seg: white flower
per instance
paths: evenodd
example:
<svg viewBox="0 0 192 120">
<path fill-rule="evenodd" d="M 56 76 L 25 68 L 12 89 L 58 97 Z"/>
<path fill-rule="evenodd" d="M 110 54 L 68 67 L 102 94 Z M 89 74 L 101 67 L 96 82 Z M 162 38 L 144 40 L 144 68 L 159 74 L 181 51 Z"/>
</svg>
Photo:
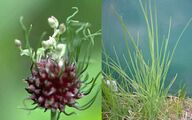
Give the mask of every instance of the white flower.
<svg viewBox="0 0 192 120">
<path fill-rule="evenodd" d="M 66 48 L 66 44 L 58 44 L 56 48 L 58 51 L 63 51 L 64 49 L 64 52 Z"/>
<path fill-rule="evenodd" d="M 58 28 L 59 24 L 58 20 L 53 16 L 52 16 L 48 18 L 48 22 L 50 26 L 50 27 L 55 29 Z"/>
<path fill-rule="evenodd" d="M 36 54 L 36 60 L 39 61 L 40 61 L 41 57 L 45 55 L 44 51 L 45 53 L 45 49 L 43 48 L 38 48 Z"/>
<path fill-rule="evenodd" d="M 59 25 L 59 33 L 62 34 L 66 31 L 66 27 L 64 23 L 63 23 Z"/>
<path fill-rule="evenodd" d="M 55 54 L 56 56 L 55 57 L 56 59 L 60 59 L 65 55 L 66 49 L 66 44 L 58 44 L 56 48 L 56 53 Z"/>
<path fill-rule="evenodd" d="M 20 40 L 16 39 L 15 40 L 15 44 L 18 48 L 22 48 L 21 47 L 22 44 Z"/>
<path fill-rule="evenodd" d="M 42 41 L 42 45 L 45 49 L 50 48 L 54 46 L 56 46 L 56 42 L 55 38 L 54 38 L 50 36 L 48 40 L 44 41 Z"/>
</svg>

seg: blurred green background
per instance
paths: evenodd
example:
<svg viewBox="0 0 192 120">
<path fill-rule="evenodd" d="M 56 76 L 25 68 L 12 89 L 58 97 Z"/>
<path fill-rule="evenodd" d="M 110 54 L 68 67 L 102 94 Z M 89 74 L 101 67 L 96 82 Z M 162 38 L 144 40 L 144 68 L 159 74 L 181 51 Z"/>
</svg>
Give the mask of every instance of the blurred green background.
<svg viewBox="0 0 192 120">
<path fill-rule="evenodd" d="M 125 67 L 127 65 L 123 59 L 123 52 L 127 56 L 126 49 L 122 29 L 117 17 L 114 13 L 114 8 L 122 17 L 131 33 L 136 37 L 138 31 L 141 39 L 141 47 L 143 47 L 145 57 L 148 57 L 149 49 L 148 50 L 147 34 L 146 25 L 142 11 L 140 7 L 139 0 L 103 0 L 102 21 L 103 39 L 104 47 L 108 55 L 115 59 L 115 55 L 114 53 L 113 46 L 115 46 L 118 56 L 119 54 L 121 64 Z M 152 2 L 156 1 L 158 19 L 159 31 L 160 43 L 162 43 L 163 36 L 167 34 L 168 30 L 169 22 L 171 16 L 172 18 L 172 27 L 169 46 L 168 50 L 172 50 L 181 32 L 185 26 L 192 16 L 191 12 L 192 8 L 192 0 L 151 0 Z M 192 82 L 192 54 L 191 56 L 192 50 L 192 24 L 190 24 L 188 28 L 183 35 L 176 50 L 168 75 L 167 83 L 170 83 L 176 73 L 178 73 L 177 78 L 170 91 L 173 95 L 177 94 L 178 90 L 184 86 L 182 85 L 186 85 L 187 95 L 192 96 L 192 92 L 191 88 Z M 143 0 L 144 2 L 149 0 Z M 153 4 L 152 8 L 155 6 Z M 128 73 L 128 69 L 127 70 Z"/>
<path fill-rule="evenodd" d="M 71 15 L 72 11 L 71 7 L 75 6 L 79 8 L 80 11 L 76 18 L 81 21 L 90 22 L 92 25 L 92 30 L 95 31 L 101 28 L 101 0 L 29 0 L 0 0 L 0 120 L 50 120 L 50 110 L 44 113 L 42 109 L 38 109 L 30 113 L 27 111 L 19 109 L 17 108 L 23 106 L 22 102 L 28 95 L 24 89 L 26 85 L 22 80 L 24 78 L 28 76 L 30 72 L 29 68 L 30 66 L 30 61 L 28 58 L 19 56 L 19 52 L 14 44 L 14 39 L 17 38 L 23 40 L 23 36 L 22 31 L 19 25 L 19 17 L 24 15 L 24 23 L 27 25 L 33 24 L 33 27 L 30 38 L 31 45 L 35 48 L 40 44 L 39 39 L 43 31 L 47 31 L 48 33 L 46 37 L 52 32 L 47 22 L 47 18 L 52 15 L 56 17 L 60 22 L 65 21 L 67 16 Z M 61 120 L 101 120 L 101 95 L 99 95 L 96 100 L 92 107 L 87 110 L 83 111 L 77 112 L 77 115 L 73 115 L 69 117 L 62 114 L 61 116 Z M 101 37 L 97 37 L 95 47 L 93 51 L 91 62 L 88 71 L 92 76 L 97 74 L 101 69 Z M 82 102 L 85 102 L 90 99 L 93 95 L 97 88 L 95 88 L 95 91 L 90 95 L 84 98 Z M 100 84 L 100 81 L 97 82 Z"/>
</svg>

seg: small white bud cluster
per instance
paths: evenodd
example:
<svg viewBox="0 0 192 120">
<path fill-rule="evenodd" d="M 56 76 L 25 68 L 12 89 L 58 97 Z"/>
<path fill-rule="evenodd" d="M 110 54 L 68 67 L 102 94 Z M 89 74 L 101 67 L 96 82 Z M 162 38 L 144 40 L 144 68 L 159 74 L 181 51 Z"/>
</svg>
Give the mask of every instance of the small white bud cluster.
<svg viewBox="0 0 192 120">
<path fill-rule="evenodd" d="M 55 59 L 59 60 L 64 56 L 66 49 L 66 44 L 57 44 L 57 36 L 62 34 L 66 31 L 66 27 L 64 23 L 59 24 L 58 20 L 53 16 L 52 16 L 48 18 L 48 22 L 50 26 L 50 27 L 54 29 L 54 32 L 52 36 L 50 36 L 48 40 L 44 41 L 42 41 L 42 47 L 44 48 L 44 52 L 46 49 L 54 49 L 53 52 L 55 53 L 51 56 Z"/>
<path fill-rule="evenodd" d="M 56 41 L 55 38 L 54 38 L 50 36 L 48 40 L 44 41 L 42 41 L 42 46 L 46 49 L 53 47 L 57 46 L 56 45 Z"/>
<path fill-rule="evenodd" d="M 42 57 L 46 55 L 45 52 L 47 50 L 49 50 L 48 56 L 52 56 L 54 58 L 52 59 L 59 60 L 59 62 L 64 55 L 65 55 L 66 49 L 66 44 L 62 44 L 58 43 L 58 39 L 60 35 L 64 33 L 66 31 L 66 27 L 64 23 L 59 24 L 58 20 L 53 16 L 52 16 L 48 18 L 48 23 L 50 27 L 54 29 L 54 32 L 52 36 L 49 36 L 49 39 L 47 40 L 42 41 L 42 47 L 38 48 L 36 52 L 32 52 L 34 51 L 32 50 L 29 45 L 28 48 L 22 48 L 22 42 L 20 40 L 16 39 L 15 40 L 15 45 L 19 48 L 21 57 L 22 56 L 29 56 L 33 59 L 31 60 L 37 61 L 41 60 Z"/>
<path fill-rule="evenodd" d="M 56 48 L 55 49 L 53 56 L 52 54 L 53 59 L 59 60 L 57 61 L 64 60 L 62 59 L 66 52 L 66 44 L 57 44 Z M 62 66 L 62 65 L 61 64 L 61 66 Z"/>
<path fill-rule="evenodd" d="M 30 49 L 22 49 L 22 44 L 21 40 L 15 39 L 15 43 L 16 47 L 18 47 L 20 51 L 20 55 L 22 56 L 26 55 L 27 56 L 31 56 L 32 54 L 32 50 Z"/>
<path fill-rule="evenodd" d="M 57 19 L 53 16 L 52 16 L 48 18 L 48 22 L 51 28 L 53 28 L 56 32 L 57 30 L 57 34 L 60 33 L 58 34 L 63 34 L 66 30 L 65 24 L 63 23 L 62 22 L 59 26 L 59 23 Z M 59 28 L 58 29 L 58 27 L 59 27 Z"/>
<path fill-rule="evenodd" d="M 58 44 L 56 48 L 57 51 L 63 51 L 61 50 L 66 49 L 66 44 Z"/>
<path fill-rule="evenodd" d="M 48 22 L 51 28 L 56 29 L 58 28 L 59 24 L 58 20 L 53 16 L 52 16 L 48 18 Z"/>
<path fill-rule="evenodd" d="M 62 57 L 62 55 L 63 57 L 66 51 L 66 46 L 67 48 L 66 44 L 58 44 L 56 48 L 56 50 L 58 53 L 58 59 L 61 59 Z"/>
</svg>

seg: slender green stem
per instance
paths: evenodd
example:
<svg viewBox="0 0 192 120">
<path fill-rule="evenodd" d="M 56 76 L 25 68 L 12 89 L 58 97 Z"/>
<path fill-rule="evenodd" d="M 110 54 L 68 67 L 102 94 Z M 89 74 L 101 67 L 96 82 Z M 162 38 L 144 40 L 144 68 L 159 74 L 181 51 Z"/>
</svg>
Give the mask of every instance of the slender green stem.
<svg viewBox="0 0 192 120">
<path fill-rule="evenodd" d="M 57 120 L 57 112 L 56 111 L 52 111 L 51 109 L 51 120 Z"/>
</svg>

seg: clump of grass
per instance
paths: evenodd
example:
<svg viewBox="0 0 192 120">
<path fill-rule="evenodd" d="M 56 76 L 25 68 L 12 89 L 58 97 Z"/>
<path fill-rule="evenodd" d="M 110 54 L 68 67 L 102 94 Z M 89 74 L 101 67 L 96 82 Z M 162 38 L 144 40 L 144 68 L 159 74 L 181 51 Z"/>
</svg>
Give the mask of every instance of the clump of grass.
<svg viewBox="0 0 192 120">
<path fill-rule="evenodd" d="M 150 57 L 148 58 L 144 55 L 143 51 L 140 47 L 140 43 L 141 39 L 139 35 L 135 38 L 130 32 L 124 22 L 122 18 L 117 13 L 118 20 L 121 25 L 127 50 L 128 56 L 123 55 L 123 58 L 130 73 L 126 73 L 123 69 L 120 63 L 120 59 L 117 54 L 114 48 L 114 53 L 116 57 L 116 61 L 106 55 L 105 56 L 106 59 L 104 63 L 107 69 L 104 73 L 105 78 L 104 83 L 106 79 L 112 80 L 119 79 L 120 81 L 118 84 L 118 92 L 114 92 L 108 85 L 103 84 L 103 114 L 104 118 L 108 119 L 141 120 L 148 120 L 165 119 L 169 117 L 168 112 L 165 108 L 166 103 L 168 103 L 167 99 L 168 93 L 173 84 L 177 77 L 177 73 L 173 78 L 166 86 L 165 81 L 167 78 L 167 74 L 177 46 L 183 34 L 191 22 L 192 20 L 191 18 L 184 28 L 177 40 L 173 49 L 171 50 L 168 49 L 170 38 L 171 33 L 172 21 L 170 17 L 168 32 L 163 39 L 160 39 L 159 35 L 157 15 L 156 8 L 152 9 L 151 1 L 149 0 L 144 6 L 143 1 L 139 0 L 140 6 L 144 16 L 146 24 L 148 37 L 148 43 L 149 53 Z M 114 78 L 113 76 L 114 74 L 118 75 Z M 104 111 L 108 111 L 107 113 Z"/>
</svg>

